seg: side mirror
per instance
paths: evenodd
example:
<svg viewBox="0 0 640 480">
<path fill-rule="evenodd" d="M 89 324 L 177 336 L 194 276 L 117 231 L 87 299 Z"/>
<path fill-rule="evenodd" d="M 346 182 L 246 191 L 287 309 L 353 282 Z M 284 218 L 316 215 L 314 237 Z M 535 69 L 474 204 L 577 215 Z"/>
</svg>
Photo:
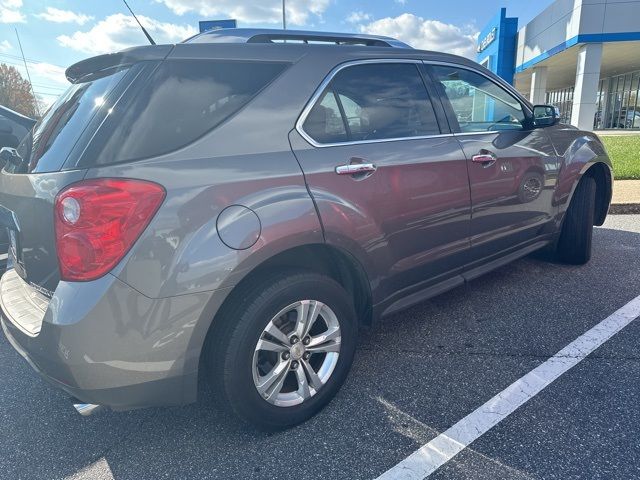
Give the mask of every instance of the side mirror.
<svg viewBox="0 0 640 480">
<path fill-rule="evenodd" d="M 533 108 L 533 123 L 535 127 L 543 127 L 550 126 L 554 125 L 559 122 L 560 117 L 560 113 L 558 108 L 554 106 L 550 105 L 535 105 Z"/>
</svg>

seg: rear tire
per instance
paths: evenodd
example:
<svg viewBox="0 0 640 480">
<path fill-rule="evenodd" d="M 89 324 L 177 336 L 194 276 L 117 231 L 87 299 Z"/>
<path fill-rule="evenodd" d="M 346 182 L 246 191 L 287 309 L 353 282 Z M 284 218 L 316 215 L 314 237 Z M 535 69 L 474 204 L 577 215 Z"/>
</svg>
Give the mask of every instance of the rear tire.
<svg viewBox="0 0 640 480">
<path fill-rule="evenodd" d="M 595 210 L 596 181 L 590 177 L 583 177 L 577 187 L 566 214 L 558 243 L 556 252 L 559 260 L 568 264 L 581 265 L 586 263 L 590 260 L 592 248 L 592 238 Z"/>
<path fill-rule="evenodd" d="M 280 430 L 302 423 L 320 411 L 335 396 L 349 372 L 355 351 L 357 332 L 357 319 L 352 300 L 342 286 L 329 277 L 314 273 L 295 270 L 263 276 L 243 285 L 215 319 L 218 324 L 209 339 L 209 364 L 215 396 L 222 406 L 243 420 L 263 430 Z M 284 371 L 272 385 L 265 387 L 271 374 Z M 307 317 L 308 330 L 297 319 Z M 334 332 L 331 341 L 323 341 L 330 331 Z M 300 338 L 295 334 L 304 331 Z"/>
</svg>

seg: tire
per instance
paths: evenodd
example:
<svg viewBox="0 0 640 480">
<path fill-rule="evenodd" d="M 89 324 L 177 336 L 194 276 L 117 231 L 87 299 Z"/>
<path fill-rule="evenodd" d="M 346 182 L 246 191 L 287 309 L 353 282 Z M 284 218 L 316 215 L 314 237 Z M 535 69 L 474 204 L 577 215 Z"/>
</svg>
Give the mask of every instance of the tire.
<svg viewBox="0 0 640 480">
<path fill-rule="evenodd" d="M 592 238 L 595 210 L 596 183 L 592 177 L 583 177 L 579 183 L 566 213 L 556 251 L 559 260 L 568 264 L 581 265 L 586 263 L 590 260 L 592 248 Z"/>
<path fill-rule="evenodd" d="M 352 300 L 342 286 L 329 277 L 314 273 L 294 270 L 263 276 L 242 286 L 216 317 L 215 322 L 219 322 L 209 339 L 209 363 L 214 393 L 221 406 L 261 430 L 281 430 L 302 423 L 320 411 L 335 396 L 350 370 L 355 350 L 357 334 L 357 319 Z M 305 303 L 308 312 L 313 312 L 314 305 L 321 311 L 307 336 L 297 342 L 296 349 L 291 343 L 296 332 L 288 329 L 296 327 L 302 300 L 320 302 L 316 304 Z M 276 382 L 262 393 L 258 391 L 259 385 L 269 384 L 264 379 L 277 370 L 283 371 L 283 382 Z M 340 337 L 313 347 L 324 331 L 335 331 L 336 324 Z M 259 340 L 270 348 L 276 343 L 279 351 L 257 350 Z M 310 352 L 314 348 L 332 349 L 336 353 Z M 307 368 L 317 369 L 314 383 L 320 387 L 315 390 L 313 379 Z M 272 333 L 289 342 L 285 349 Z M 301 381 L 299 374 L 308 381 L 306 389 Z M 285 315 L 277 316 L 291 306 Z M 309 346 L 301 346 L 313 338 Z"/>
</svg>

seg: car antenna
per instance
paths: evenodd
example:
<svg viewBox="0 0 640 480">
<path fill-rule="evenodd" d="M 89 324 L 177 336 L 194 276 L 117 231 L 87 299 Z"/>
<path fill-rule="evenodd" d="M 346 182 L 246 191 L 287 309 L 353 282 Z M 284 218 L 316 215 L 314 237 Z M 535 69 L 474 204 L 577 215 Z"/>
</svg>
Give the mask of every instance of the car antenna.
<svg viewBox="0 0 640 480">
<path fill-rule="evenodd" d="M 123 0 L 123 2 L 142 30 L 144 34 L 152 46 L 157 44 L 155 42 L 148 32 L 143 26 L 134 13 L 128 4 L 126 0 Z"/>
</svg>

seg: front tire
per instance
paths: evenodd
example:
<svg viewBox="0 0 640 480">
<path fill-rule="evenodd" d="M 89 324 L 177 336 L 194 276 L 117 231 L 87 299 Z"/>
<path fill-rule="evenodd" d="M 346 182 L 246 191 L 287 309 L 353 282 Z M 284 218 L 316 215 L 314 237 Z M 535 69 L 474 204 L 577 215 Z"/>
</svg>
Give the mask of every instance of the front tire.
<svg viewBox="0 0 640 480">
<path fill-rule="evenodd" d="M 302 423 L 320 411 L 335 395 L 344 381 L 352 364 L 356 344 L 357 322 L 352 300 L 344 289 L 331 278 L 311 272 L 291 271 L 263 276 L 242 286 L 216 318 L 219 323 L 210 338 L 209 366 L 213 377 L 214 391 L 221 404 L 243 420 L 263 430 L 279 430 Z"/>
<path fill-rule="evenodd" d="M 586 263 L 590 260 L 592 248 L 592 239 L 595 210 L 596 183 L 592 177 L 583 177 L 577 187 L 566 214 L 557 247 L 557 254 L 559 259 L 567 264 L 581 265 Z"/>
</svg>

